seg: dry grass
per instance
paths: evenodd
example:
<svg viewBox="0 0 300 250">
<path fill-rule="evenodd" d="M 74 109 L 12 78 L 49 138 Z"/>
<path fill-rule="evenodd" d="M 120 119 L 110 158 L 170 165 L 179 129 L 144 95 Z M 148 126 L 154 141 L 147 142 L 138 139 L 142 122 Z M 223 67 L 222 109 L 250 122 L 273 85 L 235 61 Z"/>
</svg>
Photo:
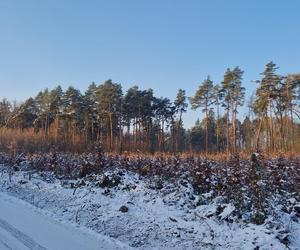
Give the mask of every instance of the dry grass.
<svg viewBox="0 0 300 250">
<path fill-rule="evenodd" d="M 85 152 L 90 148 L 81 138 L 76 138 L 74 143 L 71 141 L 64 138 L 56 137 L 53 135 L 46 135 L 40 132 L 35 132 L 34 129 L 28 129 L 24 130 L 18 129 L 12 129 L 0 128 L 0 151 L 7 152 L 15 154 L 22 153 L 27 153 L 31 154 L 36 153 L 45 153 L 57 151 L 60 152 L 65 152 L 80 153 Z"/>
<path fill-rule="evenodd" d="M 18 129 L 12 129 L 0 128 L 0 152 L 6 152 L 14 155 L 22 153 L 28 154 L 56 152 L 77 153 L 87 153 L 95 151 L 95 144 L 91 143 L 87 143 L 85 139 L 78 135 L 71 139 L 66 137 L 61 136 L 57 137 L 54 132 L 47 135 L 41 132 L 36 132 L 33 128 L 24 130 Z M 184 152 L 180 153 L 164 152 L 157 152 L 153 154 L 146 152 L 139 151 L 133 152 L 125 151 L 123 152 L 107 152 L 106 155 L 113 156 L 118 155 L 122 155 L 130 159 L 133 159 L 138 157 L 154 159 L 161 158 L 175 157 L 182 159 L 195 158 L 204 160 L 205 159 L 212 160 L 216 162 L 221 162 L 230 160 L 233 156 L 242 159 L 249 159 L 252 153 L 253 152 L 241 152 L 234 154 L 223 152 L 218 152 L 206 154 L 199 152 Z M 287 159 L 294 159 L 299 157 L 299 152 L 267 152 L 265 151 L 260 153 L 266 158 L 273 159 L 280 157 Z"/>
</svg>

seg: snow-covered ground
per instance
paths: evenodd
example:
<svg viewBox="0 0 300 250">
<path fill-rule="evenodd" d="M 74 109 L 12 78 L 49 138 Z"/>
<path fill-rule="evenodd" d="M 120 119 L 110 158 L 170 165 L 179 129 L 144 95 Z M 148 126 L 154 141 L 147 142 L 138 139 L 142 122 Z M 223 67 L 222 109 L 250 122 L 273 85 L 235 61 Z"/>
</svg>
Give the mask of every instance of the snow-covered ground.
<svg viewBox="0 0 300 250">
<path fill-rule="evenodd" d="M 0 249 L 8 249 L 19 250 L 28 249 L 39 250 L 52 249 L 63 250 L 67 249 L 78 250 L 83 250 L 87 249 L 91 250 L 106 249 L 130 249 L 124 244 L 120 243 L 117 241 L 93 232 L 90 230 L 79 228 L 69 223 L 65 223 L 59 222 L 48 216 L 40 210 L 36 208 L 28 203 L 0 192 Z"/>
<path fill-rule="evenodd" d="M 180 180 L 176 183 L 164 183 L 160 188 L 155 188 L 156 180 L 148 180 L 134 173 L 127 172 L 123 170 L 109 171 L 104 175 L 117 183 L 103 183 L 103 176 L 93 175 L 80 180 L 57 180 L 52 173 L 34 173 L 29 176 L 29 172 L 25 171 L 14 172 L 10 179 L 9 171 L 4 169 L 0 177 L 0 191 L 5 193 L 0 195 L 0 246 L 15 249 L 25 244 L 31 244 L 32 249 L 67 249 L 95 249 L 127 249 L 126 245 L 140 249 L 300 249 L 300 225 L 284 215 L 273 222 L 260 225 L 227 220 L 235 209 L 232 204 L 219 203 L 217 198 L 208 204 L 201 204 L 199 196 L 195 195 L 190 184 Z M 280 238 L 285 236 L 284 228 L 288 232 L 290 241 L 288 248 Z M 222 212 L 217 212 L 222 204 Z M 17 229 L 16 233 L 11 233 L 12 229 Z M 106 235 L 109 239 L 99 235 Z M 117 240 L 112 242 L 111 237 Z M 79 230 L 74 225 L 80 226 Z"/>
</svg>

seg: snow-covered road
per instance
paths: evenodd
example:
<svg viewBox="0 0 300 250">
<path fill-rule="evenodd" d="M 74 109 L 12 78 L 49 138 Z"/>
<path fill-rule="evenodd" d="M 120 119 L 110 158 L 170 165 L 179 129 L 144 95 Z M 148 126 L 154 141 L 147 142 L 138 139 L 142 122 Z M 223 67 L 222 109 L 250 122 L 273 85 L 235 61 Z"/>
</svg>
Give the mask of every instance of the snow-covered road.
<svg viewBox="0 0 300 250">
<path fill-rule="evenodd" d="M 129 249 L 129 247 L 113 239 L 95 233 L 87 229 L 79 228 L 69 224 L 60 222 L 52 218 L 29 204 L 25 202 L 0 192 L 0 250 L 12 249 L 13 250 L 26 250 L 30 249 L 35 250 L 43 250 L 47 249 L 60 250 L 70 249 L 74 250 L 113 249 Z"/>
</svg>

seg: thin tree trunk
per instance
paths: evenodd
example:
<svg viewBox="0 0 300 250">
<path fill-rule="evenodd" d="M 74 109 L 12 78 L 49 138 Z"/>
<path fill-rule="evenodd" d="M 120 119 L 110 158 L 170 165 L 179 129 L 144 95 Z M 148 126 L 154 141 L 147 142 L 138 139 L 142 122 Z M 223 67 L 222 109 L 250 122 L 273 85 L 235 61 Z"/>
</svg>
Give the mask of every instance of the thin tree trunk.
<svg viewBox="0 0 300 250">
<path fill-rule="evenodd" d="M 270 135 L 270 144 L 272 152 L 274 152 L 274 140 L 273 125 L 272 110 L 272 104 L 270 101 L 269 108 L 269 112 L 270 114 L 269 119 Z"/>
<path fill-rule="evenodd" d="M 113 125 L 112 118 L 112 114 L 110 111 L 109 116 L 110 131 L 110 149 L 112 152 L 113 148 Z"/>
<path fill-rule="evenodd" d="M 226 139 L 227 143 L 226 148 L 227 146 L 227 156 L 229 153 L 229 112 L 227 109 L 226 118 L 226 129 L 227 135 Z"/>
<path fill-rule="evenodd" d="M 219 153 L 219 106 L 217 103 L 217 117 L 216 128 L 217 132 L 216 130 L 217 134 L 216 136 L 217 138 L 217 150 Z"/>
<path fill-rule="evenodd" d="M 233 132 L 232 130 L 233 136 L 233 153 L 236 153 L 236 116 L 235 111 L 233 111 L 232 120 L 232 128 Z"/>
<path fill-rule="evenodd" d="M 162 150 L 164 153 L 165 149 L 165 145 L 164 130 L 164 119 L 162 119 Z"/>
<path fill-rule="evenodd" d="M 182 121 L 182 111 L 180 111 L 179 121 L 177 125 L 177 133 L 176 148 L 177 153 L 179 150 L 179 145 L 181 137 L 180 134 L 180 128 Z"/>
<path fill-rule="evenodd" d="M 122 125 L 122 121 L 120 118 L 120 123 L 119 127 L 120 125 L 119 138 L 119 152 L 122 153 L 123 149 L 123 130 Z"/>
<path fill-rule="evenodd" d="M 207 157 L 208 151 L 208 110 L 207 103 L 205 109 L 206 115 L 205 128 L 206 132 L 205 145 L 205 154 Z"/>
<path fill-rule="evenodd" d="M 258 118 L 260 119 L 259 124 L 258 131 L 257 129 L 256 142 L 256 150 L 259 150 L 259 141 L 262 125 L 262 121 L 263 121 L 262 117 Z"/>
<path fill-rule="evenodd" d="M 295 146 L 295 138 L 294 123 L 293 113 L 292 106 L 290 110 L 291 122 L 292 136 L 292 151 L 294 150 Z"/>
<path fill-rule="evenodd" d="M 135 150 L 137 150 L 137 132 L 138 134 L 137 130 L 138 132 L 137 118 L 136 116 L 135 119 L 135 125 L 134 123 L 135 129 L 135 143 L 134 147 L 135 145 Z"/>
</svg>

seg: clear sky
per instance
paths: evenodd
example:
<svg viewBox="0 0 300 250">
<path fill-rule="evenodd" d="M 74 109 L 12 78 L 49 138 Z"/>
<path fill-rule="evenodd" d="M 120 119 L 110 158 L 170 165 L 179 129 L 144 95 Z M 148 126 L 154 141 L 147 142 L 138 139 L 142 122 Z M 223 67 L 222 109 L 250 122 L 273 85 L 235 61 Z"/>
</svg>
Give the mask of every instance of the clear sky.
<svg viewBox="0 0 300 250">
<path fill-rule="evenodd" d="M 59 84 L 65 88 L 70 85 L 84 91 L 91 82 L 101 83 L 110 78 L 114 81 L 122 84 L 124 91 L 135 84 L 143 88 L 153 88 L 157 96 L 165 96 L 173 100 L 179 87 L 185 89 L 188 96 L 193 95 L 199 85 L 209 74 L 216 83 L 220 82 L 227 67 L 239 66 L 245 71 L 243 83 L 247 90 L 247 98 L 254 90 L 254 84 L 250 81 L 258 79 L 266 63 L 272 60 L 280 66 L 279 72 L 283 74 L 300 72 L 300 1 L 296 0 L 283 1 L 277 0 L 206 0 L 185 1 L 169 0 L 104 0 L 87 1 L 65 0 L 1 0 L 0 5 L 0 97 L 6 97 L 10 100 L 23 101 L 30 96 L 35 96 L 39 90 L 53 87 Z M 197 117 L 201 116 L 200 111 L 187 114 L 184 120 L 186 127 L 190 127 Z M 242 117 L 247 112 L 245 107 L 240 113 Z"/>
</svg>

